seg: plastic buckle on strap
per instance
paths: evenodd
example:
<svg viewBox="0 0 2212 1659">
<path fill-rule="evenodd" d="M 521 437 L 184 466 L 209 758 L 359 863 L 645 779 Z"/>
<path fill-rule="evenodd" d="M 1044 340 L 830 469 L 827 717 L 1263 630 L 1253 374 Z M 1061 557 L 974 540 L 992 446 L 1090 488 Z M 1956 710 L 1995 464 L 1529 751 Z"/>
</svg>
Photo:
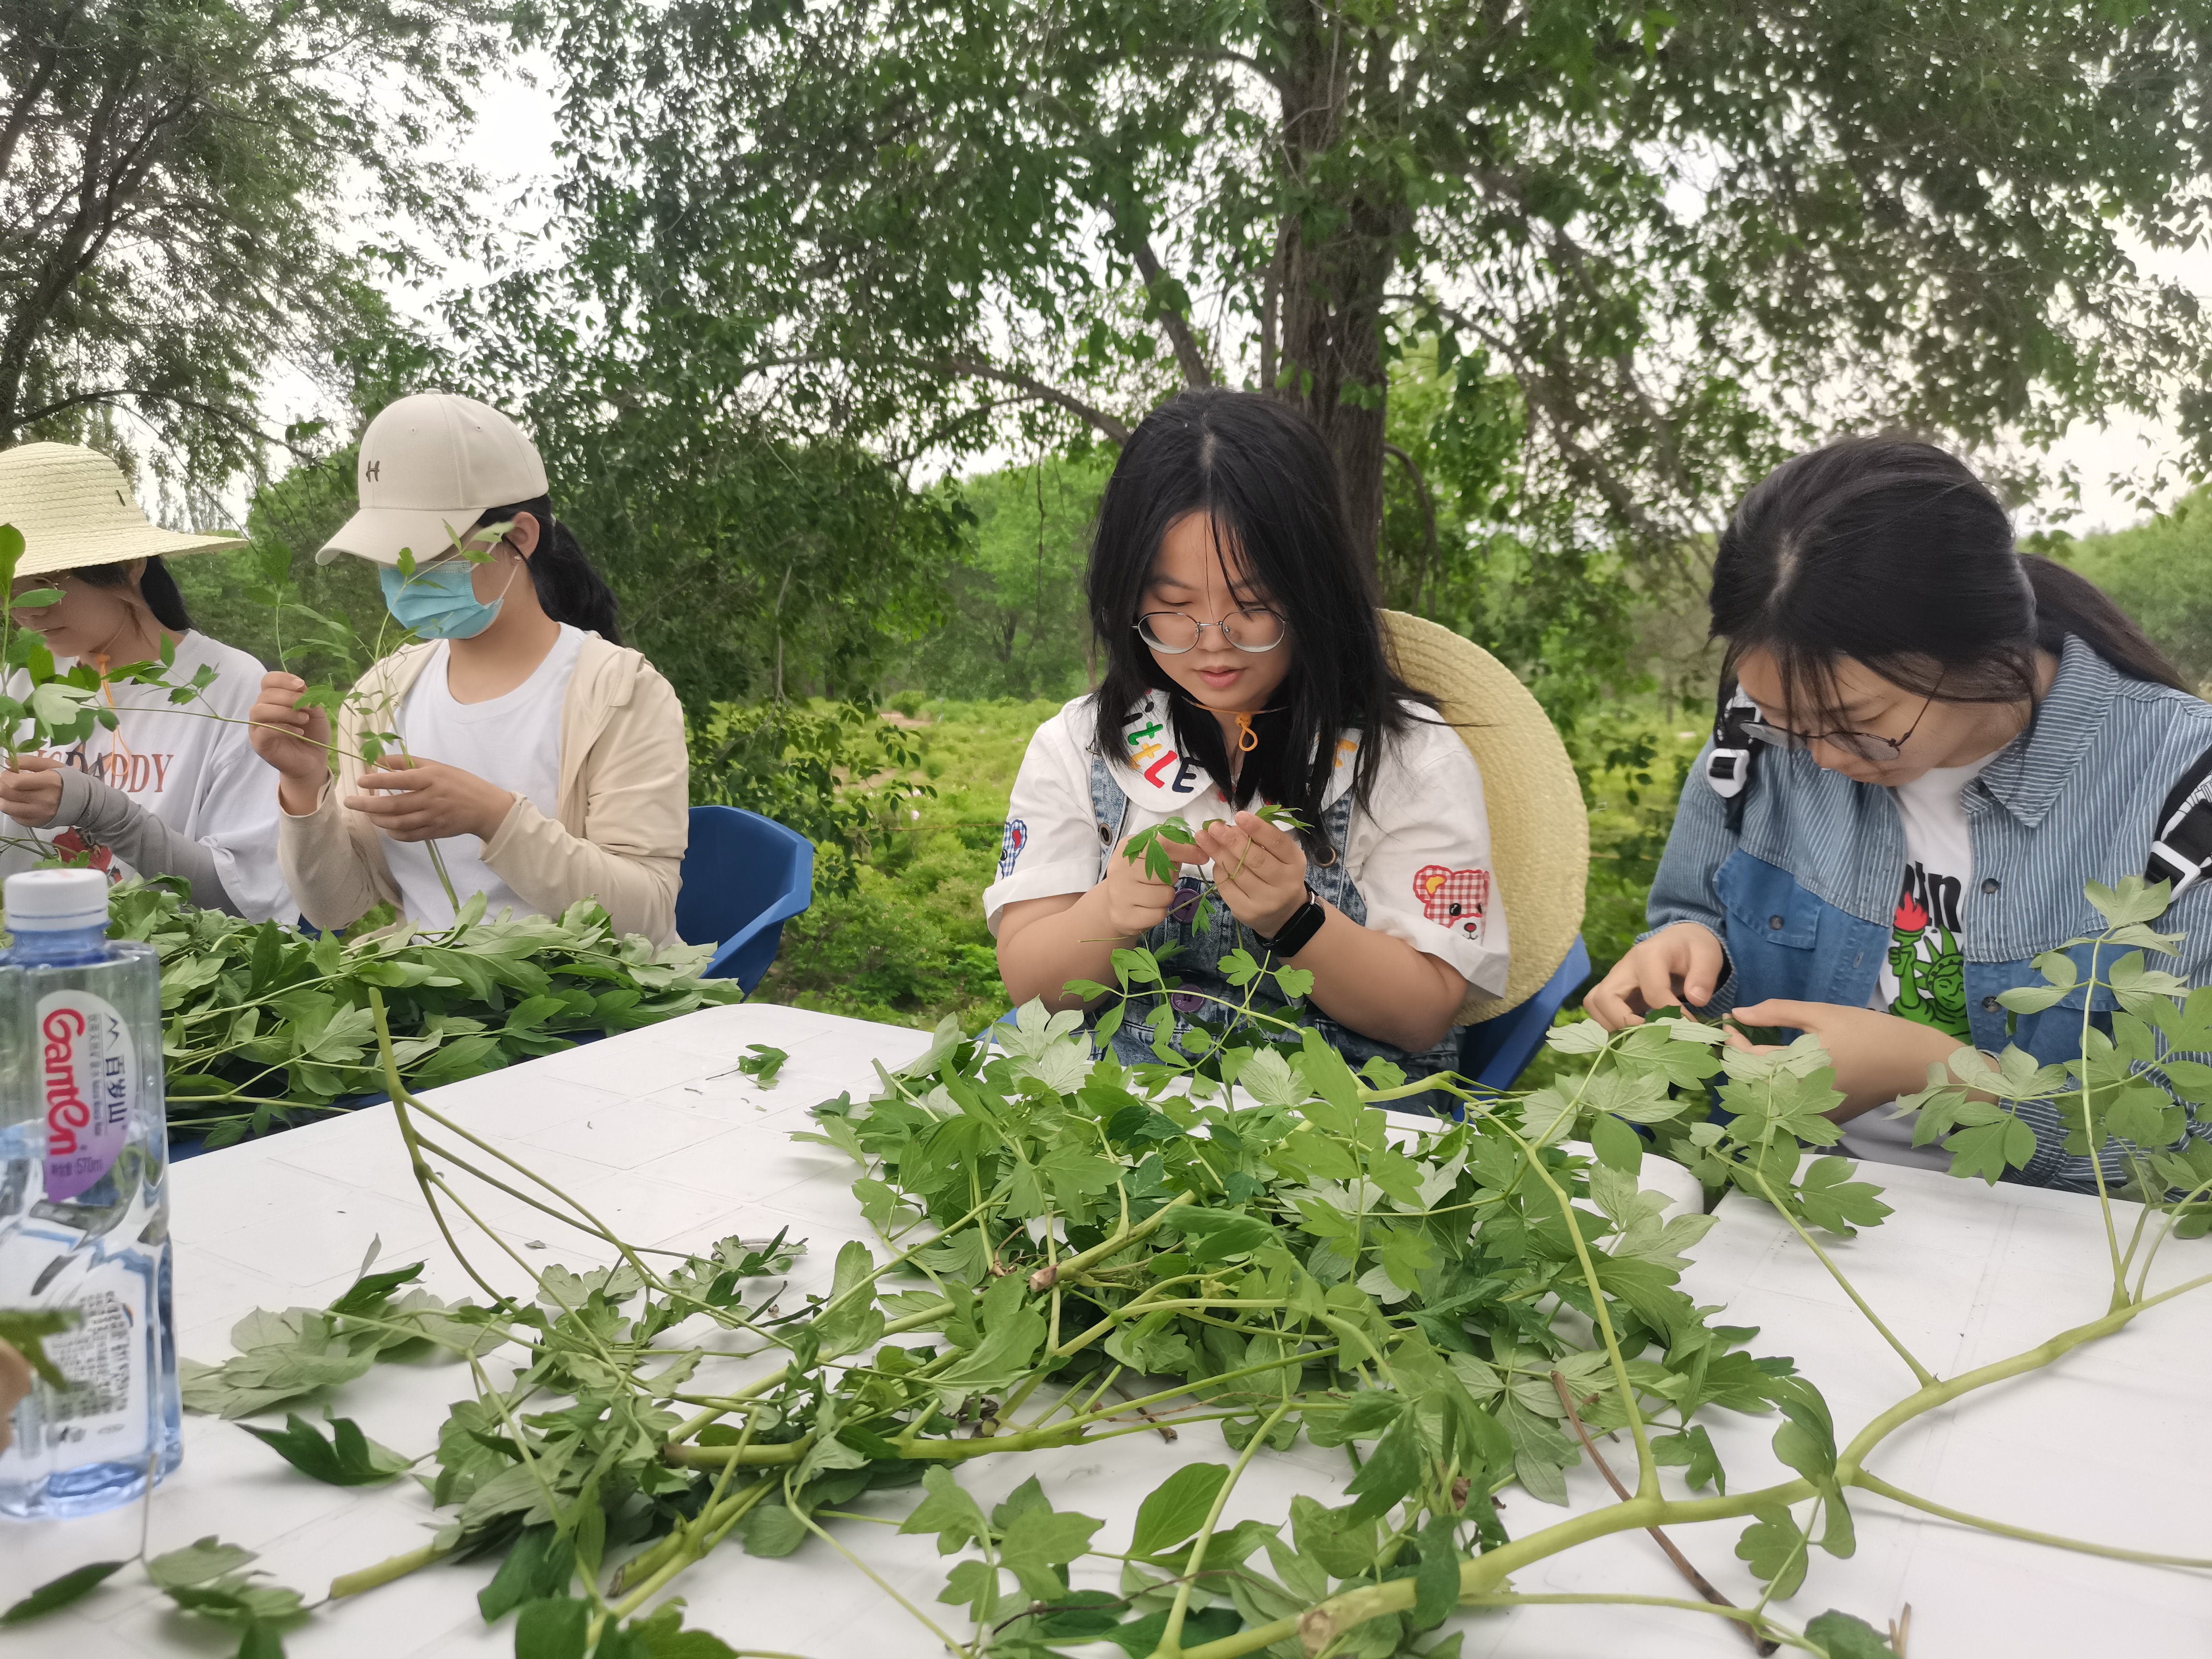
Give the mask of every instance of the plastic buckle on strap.
<svg viewBox="0 0 2212 1659">
<path fill-rule="evenodd" d="M 1747 749 L 1717 748 L 1712 751 L 1705 769 L 1707 781 L 1716 793 L 1724 799 L 1733 799 L 1741 793 L 1748 779 L 1750 754 Z"/>
<path fill-rule="evenodd" d="M 2207 873 L 2207 864 L 2191 859 L 2171 847 L 2162 840 L 2153 843 L 2150 851 L 2148 878 L 2154 880 L 2163 877 L 2172 882 L 2169 902 L 2178 899 L 2200 882 Z"/>
</svg>

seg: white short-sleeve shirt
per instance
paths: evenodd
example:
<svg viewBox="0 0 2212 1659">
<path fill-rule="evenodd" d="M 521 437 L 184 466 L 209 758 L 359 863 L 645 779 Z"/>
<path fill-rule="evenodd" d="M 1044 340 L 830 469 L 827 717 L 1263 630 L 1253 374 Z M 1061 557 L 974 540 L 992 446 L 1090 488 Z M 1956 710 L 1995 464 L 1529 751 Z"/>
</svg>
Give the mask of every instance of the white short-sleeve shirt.
<svg viewBox="0 0 2212 1659">
<path fill-rule="evenodd" d="M 1387 743 L 1367 807 L 1352 811 L 1346 839 L 1346 871 L 1366 905 L 1366 925 L 1451 964 L 1477 991 L 1500 994 L 1506 982 L 1509 953 L 1505 914 L 1494 872 L 1482 778 L 1467 744 L 1432 709 L 1408 704 L 1411 728 Z M 987 922 L 995 936 L 1005 907 L 1016 901 L 1085 892 L 1103 878 L 1106 854 L 1091 799 L 1091 770 L 1097 726 L 1093 697 L 1073 699 L 1032 735 L 1012 791 L 997 878 L 982 895 Z M 1177 816 L 1194 824 L 1233 816 L 1222 791 L 1199 764 L 1178 753 L 1166 696 L 1155 691 L 1122 726 L 1127 763 L 1112 766 L 1112 779 L 1131 801 L 1123 837 Z M 1333 805 L 1350 789 L 1362 734 L 1355 730 L 1340 738 L 1324 805 Z"/>
</svg>

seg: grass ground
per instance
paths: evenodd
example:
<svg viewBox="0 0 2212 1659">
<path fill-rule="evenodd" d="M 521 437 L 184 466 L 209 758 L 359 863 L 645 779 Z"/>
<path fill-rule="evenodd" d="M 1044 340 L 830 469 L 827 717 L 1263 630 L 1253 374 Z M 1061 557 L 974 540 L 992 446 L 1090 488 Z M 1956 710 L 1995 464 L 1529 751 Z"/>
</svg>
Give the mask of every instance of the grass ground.
<svg viewBox="0 0 2212 1659">
<path fill-rule="evenodd" d="M 1008 1006 L 978 901 L 994 875 L 1011 787 L 1031 732 L 1059 706 L 1051 700 L 932 701 L 919 708 L 925 774 L 937 794 L 915 809 L 916 816 L 869 849 L 856 895 L 818 894 L 811 910 L 786 926 L 778 961 L 757 993 L 762 999 L 892 1024 L 933 1026 L 948 1012 L 977 1030 Z M 1642 929 L 1644 904 L 1688 762 L 1703 738 L 1695 718 L 1645 699 L 1624 704 L 1587 722 L 1572 741 L 1589 802 L 1593 856 L 1584 933 L 1601 973 Z"/>
</svg>

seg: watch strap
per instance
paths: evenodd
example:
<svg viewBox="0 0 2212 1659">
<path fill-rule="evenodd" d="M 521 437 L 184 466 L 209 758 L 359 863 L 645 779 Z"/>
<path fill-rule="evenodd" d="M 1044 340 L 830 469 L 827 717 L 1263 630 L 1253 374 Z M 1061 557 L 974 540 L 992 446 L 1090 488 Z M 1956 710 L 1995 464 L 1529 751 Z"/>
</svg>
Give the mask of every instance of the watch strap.
<svg viewBox="0 0 2212 1659">
<path fill-rule="evenodd" d="M 1327 912 L 1308 884 L 1304 901 L 1272 936 L 1261 935 L 1261 943 L 1273 955 L 1284 958 L 1293 957 L 1305 947 L 1325 923 Z"/>
</svg>

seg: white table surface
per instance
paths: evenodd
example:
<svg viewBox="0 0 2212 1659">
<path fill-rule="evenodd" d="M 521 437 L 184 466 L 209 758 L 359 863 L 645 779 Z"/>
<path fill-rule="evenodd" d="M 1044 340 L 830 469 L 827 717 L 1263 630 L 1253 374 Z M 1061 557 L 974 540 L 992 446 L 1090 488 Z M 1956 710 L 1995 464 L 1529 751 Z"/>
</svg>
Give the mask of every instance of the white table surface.
<svg viewBox="0 0 2212 1659">
<path fill-rule="evenodd" d="M 872 1060 L 898 1065 L 925 1045 L 925 1034 L 775 1006 L 717 1008 L 435 1091 L 431 1102 L 571 1192 L 632 1243 L 695 1247 L 729 1233 L 805 1237 L 793 1287 L 818 1288 L 841 1243 L 864 1236 L 843 1155 L 787 1138 L 823 1097 L 872 1091 Z M 2037 1376 L 1988 1390 L 1894 1435 L 1871 1466 L 1892 1482 L 1961 1510 L 2123 1547 L 2212 1556 L 2212 1435 L 2203 1431 L 2212 1353 L 2212 1303 L 2180 1298 Z M 322 1304 L 348 1285 L 373 1237 L 385 1267 L 428 1259 L 425 1285 L 452 1297 L 467 1294 L 410 1180 L 389 1107 L 375 1108 L 182 1163 L 175 1172 L 176 1301 L 182 1352 L 210 1363 L 228 1357 L 229 1327 L 251 1309 Z M 1912 1659 L 2118 1651 L 2136 1659 L 2212 1654 L 2212 1578 L 1996 1540 L 1856 1493 L 1859 1551 L 1843 1563 L 1816 1553 L 1807 1588 L 1780 1611 L 1795 1624 L 1835 1606 L 1881 1626 L 1911 1603 Z M 2102 1231 L 2088 1200 L 1869 1165 L 1899 1212 L 1832 1252 L 1923 1363 L 1946 1376 L 2026 1347 L 2105 1308 Z M 188 1417 L 184 1464 L 152 1501 L 151 1548 L 158 1553 L 211 1533 L 258 1551 L 272 1579 L 318 1597 L 329 1580 L 426 1542 L 434 1513 L 415 1482 L 341 1490 L 302 1477 L 231 1423 Z M 1771 1211 L 1729 1199 L 1684 1286 L 1762 1331 L 1753 1352 L 1791 1354 L 1834 1407 L 1840 1443 L 1910 1389 L 1910 1376 Z M 690 1623 L 737 1644 L 812 1656 L 928 1655 L 934 1641 L 848 1565 L 817 1542 L 787 1559 L 754 1560 L 731 1543 L 676 1582 Z M 511 1617 L 486 1627 L 473 1602 L 492 1565 L 437 1566 L 321 1612 L 284 1638 L 293 1659 L 512 1653 Z M 1181 1461 L 1231 1461 L 1212 1425 L 1194 1426 L 1171 1447 L 1150 1436 L 963 1465 L 959 1478 L 988 1504 L 1036 1472 L 1058 1505 L 1106 1518 L 1101 1547 L 1121 1547 L 1139 1499 Z M 1462 1618 L 1467 1656 L 1742 1655 L 1748 1645 L 1720 1620 L 1664 1611 L 1540 1607 Z M 132 1569 L 70 1610 L 0 1638 L 0 1648 L 81 1658 L 228 1653 L 235 1634 L 178 1613 Z M 335 1393 L 331 1407 L 408 1455 L 429 1448 L 448 1404 L 471 1392 L 455 1365 L 384 1364 Z M 70 1522 L 0 1522 L 0 1601 L 83 1563 L 136 1551 L 137 1507 Z M 1638 1532 L 1597 1541 L 1519 1575 L 1522 1591 L 1688 1594 L 1650 1540 Z M 1299 1492 L 1334 1502 L 1349 1472 L 1342 1455 L 1305 1445 L 1255 1459 L 1224 1517 L 1280 1520 Z M 947 1567 L 929 1540 L 848 1521 L 839 1538 L 963 1640 L 959 1613 L 933 1601 Z M 1711 1413 L 1705 1420 L 1738 1491 L 1787 1476 L 1768 1446 L 1777 1419 Z M 586 1266 L 608 1253 L 494 1193 L 483 1211 L 529 1260 Z M 1743 1520 L 1674 1530 L 1689 1559 L 1740 1602 L 1759 1589 L 1733 1552 Z M 2212 1241 L 2168 1245 L 2154 1284 L 2212 1268 Z M 756 1042 L 791 1054 L 772 1091 L 731 1070 Z M 1503 1519 L 1516 1536 L 1563 1515 L 1511 1488 Z M 1609 1501 L 1595 1470 L 1569 1473 L 1574 1508 Z M 918 1492 L 872 1493 L 854 1506 L 901 1516 Z M 1632 1479 L 1633 1454 L 1623 1439 L 1607 1452 Z M 1079 1567 L 1076 1583 L 1111 1589 L 1107 1575 Z"/>
</svg>

